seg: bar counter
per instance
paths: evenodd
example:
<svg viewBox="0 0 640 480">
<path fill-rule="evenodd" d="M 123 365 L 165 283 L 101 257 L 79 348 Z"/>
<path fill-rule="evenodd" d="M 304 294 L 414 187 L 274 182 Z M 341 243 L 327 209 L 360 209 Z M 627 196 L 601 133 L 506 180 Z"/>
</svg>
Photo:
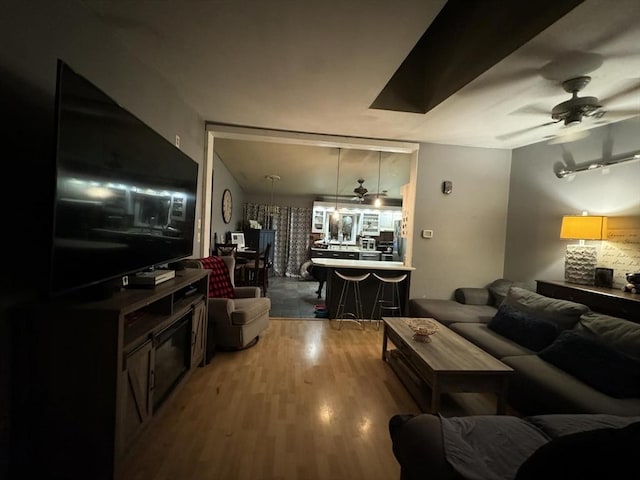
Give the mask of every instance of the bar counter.
<svg viewBox="0 0 640 480">
<path fill-rule="evenodd" d="M 311 262 L 315 266 L 327 268 L 325 296 L 325 302 L 329 314 L 329 318 L 334 319 L 337 308 L 341 291 L 344 281 L 335 274 L 335 270 L 345 275 L 359 275 L 370 273 L 369 277 L 360 284 L 364 315 L 364 319 L 369 319 L 373 310 L 375 298 L 379 282 L 372 274 L 375 273 L 382 277 L 396 277 L 403 274 L 407 274 L 407 278 L 399 284 L 399 288 L 402 307 L 401 315 L 406 315 L 408 311 L 408 305 L 411 274 L 415 267 L 405 266 L 402 262 L 320 258 L 312 258 Z M 351 288 L 346 304 L 345 312 L 355 312 Z M 390 294 L 392 285 L 388 285 L 386 291 Z"/>
</svg>

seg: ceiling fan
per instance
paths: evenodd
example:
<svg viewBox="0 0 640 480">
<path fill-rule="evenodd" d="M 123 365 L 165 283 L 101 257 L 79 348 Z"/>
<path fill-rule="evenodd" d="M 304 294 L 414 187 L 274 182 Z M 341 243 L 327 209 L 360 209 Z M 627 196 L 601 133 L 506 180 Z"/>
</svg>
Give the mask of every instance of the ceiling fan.
<svg viewBox="0 0 640 480">
<path fill-rule="evenodd" d="M 602 101 L 593 96 L 581 96 L 577 94 L 591 82 L 591 76 L 581 76 L 562 81 L 562 88 L 573 97 L 554 106 L 551 111 L 551 121 L 496 137 L 502 140 L 506 140 L 546 126 L 562 122 L 565 127 L 580 125 L 585 117 L 599 119 L 606 114 L 627 115 L 632 115 L 640 113 L 639 111 L 606 110 L 603 105 L 609 103 L 615 99 L 634 92 L 640 89 L 640 84 L 636 84 Z M 526 109 L 528 112 L 539 113 L 549 115 L 548 111 L 534 107 Z M 588 132 L 584 131 L 580 138 L 587 136 Z M 577 135 L 573 135 L 572 139 L 577 139 Z"/>
<path fill-rule="evenodd" d="M 365 197 L 369 196 L 378 197 L 384 197 L 388 196 L 388 190 L 383 190 L 377 193 L 372 193 L 368 191 L 369 190 L 362 185 L 366 181 L 361 178 L 357 180 L 359 185 L 353 191 L 355 195 L 351 199 L 351 201 L 356 201 L 361 203 L 365 201 Z"/>
<path fill-rule="evenodd" d="M 362 202 L 364 201 L 364 199 L 368 192 L 368 189 L 363 186 L 363 184 L 365 180 L 361 178 L 357 180 L 358 184 L 359 184 L 358 187 L 354 188 L 353 193 L 354 191 L 355 195 L 351 200 Z"/>
<path fill-rule="evenodd" d="M 578 94 L 589 83 L 592 77 L 586 76 L 579 77 L 567 80 L 562 83 L 563 89 L 568 93 L 572 94 L 572 98 L 553 107 L 551 114 L 552 119 L 558 122 L 563 121 L 565 126 L 568 126 L 581 123 L 584 117 L 592 117 L 600 118 L 606 113 L 600 104 L 598 98 L 593 96 L 579 97 Z"/>
</svg>

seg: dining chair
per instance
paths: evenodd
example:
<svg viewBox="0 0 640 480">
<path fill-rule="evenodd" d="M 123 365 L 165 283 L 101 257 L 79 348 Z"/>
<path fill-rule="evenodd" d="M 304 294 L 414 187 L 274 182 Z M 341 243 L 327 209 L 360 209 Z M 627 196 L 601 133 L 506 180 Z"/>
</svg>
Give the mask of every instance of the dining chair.
<svg viewBox="0 0 640 480">
<path fill-rule="evenodd" d="M 235 270 L 234 274 L 238 277 L 242 275 L 242 266 L 246 263 L 246 259 L 242 257 L 238 257 L 237 253 L 238 249 L 238 244 L 234 243 L 215 243 L 214 248 L 212 254 L 214 256 L 231 256 L 236 259 L 235 264 Z"/>
<path fill-rule="evenodd" d="M 237 249 L 238 245 L 234 243 L 214 243 L 214 249 L 212 253 L 215 256 L 226 256 L 231 255 L 236 257 Z"/>
<path fill-rule="evenodd" d="M 271 243 L 267 243 L 264 252 L 260 252 L 256 251 L 254 255 L 246 257 L 248 260 L 246 264 L 242 266 L 242 272 L 241 276 L 243 285 L 247 286 L 256 286 L 260 287 L 264 296 L 266 296 L 268 288 L 268 273 L 272 265 L 270 259 Z"/>
</svg>

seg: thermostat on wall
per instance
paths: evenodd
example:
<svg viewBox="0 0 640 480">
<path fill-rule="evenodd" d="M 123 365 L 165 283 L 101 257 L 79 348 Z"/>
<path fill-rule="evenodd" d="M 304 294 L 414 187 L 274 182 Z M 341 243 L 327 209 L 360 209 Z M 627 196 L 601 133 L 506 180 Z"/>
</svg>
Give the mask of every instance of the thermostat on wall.
<svg viewBox="0 0 640 480">
<path fill-rule="evenodd" d="M 451 194 L 452 192 L 452 181 L 443 181 L 442 184 L 442 193 L 445 194 Z"/>
<path fill-rule="evenodd" d="M 433 230 L 422 230 L 422 238 L 432 238 L 433 236 Z"/>
</svg>

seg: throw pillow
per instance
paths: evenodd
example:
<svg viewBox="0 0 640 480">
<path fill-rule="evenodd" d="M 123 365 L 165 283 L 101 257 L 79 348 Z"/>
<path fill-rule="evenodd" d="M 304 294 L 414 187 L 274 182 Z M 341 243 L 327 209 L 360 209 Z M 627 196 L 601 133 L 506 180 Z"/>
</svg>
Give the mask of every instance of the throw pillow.
<svg viewBox="0 0 640 480">
<path fill-rule="evenodd" d="M 620 479 L 629 479 L 637 477 L 637 445 L 640 440 L 640 421 L 623 428 L 604 428 L 574 433 L 556 438 L 539 448 L 526 460 L 519 467 L 515 480 L 598 480 L 611 478 Z"/>
<path fill-rule="evenodd" d="M 210 256 L 205 258 L 199 259 L 203 268 L 211 270 L 209 277 L 209 290 L 208 294 L 209 298 L 226 298 L 230 299 L 234 298 L 234 291 L 227 266 L 222 258 L 218 256 Z"/>
<path fill-rule="evenodd" d="M 581 315 L 588 312 L 589 308 L 585 305 L 566 300 L 556 299 L 544 296 L 526 289 L 515 286 L 511 286 L 504 302 L 507 304 L 525 312 L 534 314 L 539 317 L 552 321 L 564 329 L 573 327 L 578 321 Z"/>
<path fill-rule="evenodd" d="M 628 356 L 621 352 L 613 349 L 594 337 L 565 329 L 551 345 L 538 353 L 539 357 L 581 380 L 590 386 L 606 394 L 616 398 L 640 398 L 640 361 Z"/>
<path fill-rule="evenodd" d="M 509 289 L 513 284 L 513 282 L 509 280 L 503 278 L 494 280 L 490 285 L 489 283 L 488 289 L 492 296 L 494 306 L 498 307 L 502 304 L 508 293 Z"/>
<path fill-rule="evenodd" d="M 560 332 L 559 328 L 552 322 L 538 318 L 533 315 L 518 310 L 508 305 L 503 304 L 499 308 L 496 314 L 488 323 L 488 328 L 501 335 L 529 349 L 537 352 L 550 345 L 556 338 Z"/>
<path fill-rule="evenodd" d="M 621 351 L 627 355 L 640 359 L 640 324 L 630 321 L 615 317 L 593 312 L 581 315 L 580 323 L 585 329 L 596 336 L 606 344 L 615 349 Z"/>
</svg>

